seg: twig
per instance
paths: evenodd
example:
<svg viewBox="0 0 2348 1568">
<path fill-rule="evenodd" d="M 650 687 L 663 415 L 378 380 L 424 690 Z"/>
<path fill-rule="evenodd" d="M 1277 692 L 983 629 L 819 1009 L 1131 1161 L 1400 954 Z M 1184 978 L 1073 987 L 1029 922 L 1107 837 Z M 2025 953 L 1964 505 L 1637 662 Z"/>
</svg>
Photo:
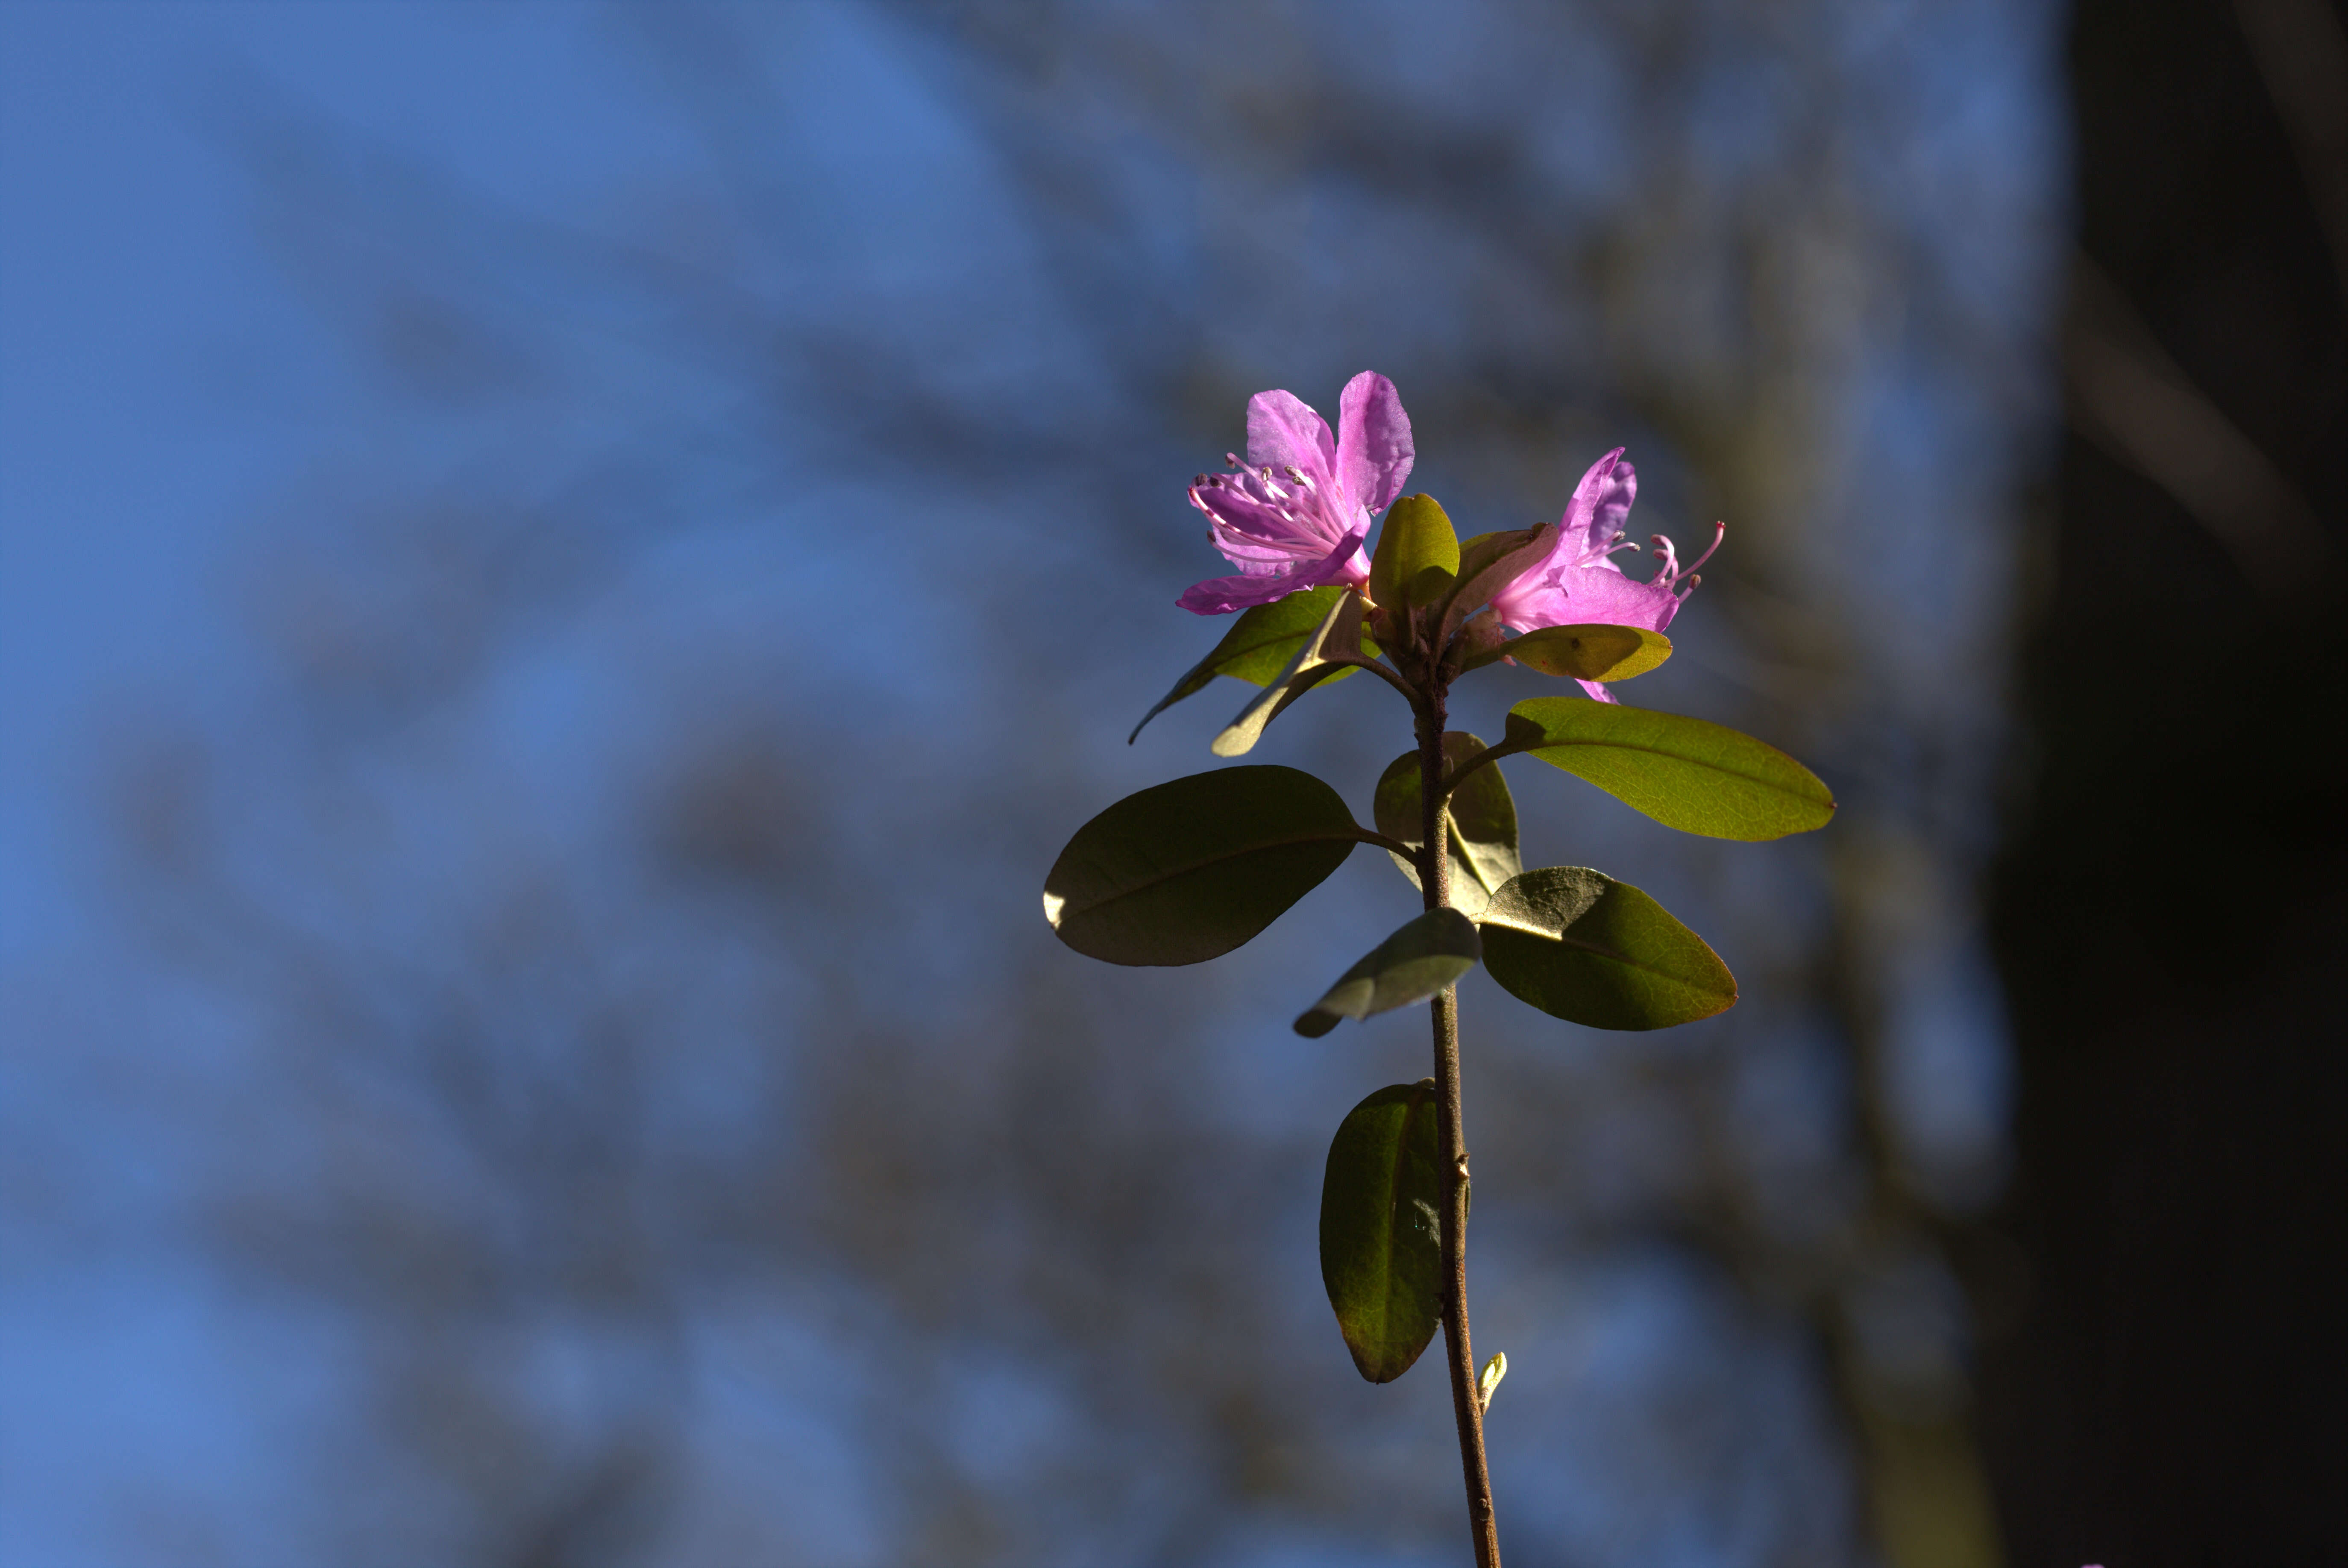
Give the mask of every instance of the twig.
<svg viewBox="0 0 2348 1568">
<path fill-rule="evenodd" d="M 1444 1173 L 1446 1199 L 1440 1219 L 1445 1283 L 1444 1329 L 1477 1568 L 1498 1568 L 1499 1558 L 1467 1301 L 1465 1231 L 1468 1204 L 1468 1158 L 1465 1141 L 1456 986 L 1446 989 L 1431 1001 L 1437 1084 L 1441 1104 L 1439 1159 Z M 1427 910 L 1448 903 L 1449 864 L 1447 808 L 1442 789 L 1447 692 L 1430 660 L 1426 688 L 1417 706 L 1424 819 L 1420 880 Z"/>
</svg>

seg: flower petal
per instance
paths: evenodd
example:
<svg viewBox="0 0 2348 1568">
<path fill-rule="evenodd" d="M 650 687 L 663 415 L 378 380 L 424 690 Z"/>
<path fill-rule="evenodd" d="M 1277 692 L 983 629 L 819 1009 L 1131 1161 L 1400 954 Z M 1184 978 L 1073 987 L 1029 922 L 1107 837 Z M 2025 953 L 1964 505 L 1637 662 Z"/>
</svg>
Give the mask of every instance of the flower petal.
<svg viewBox="0 0 2348 1568">
<path fill-rule="evenodd" d="M 1642 583 L 1593 563 L 1556 573 L 1529 573 L 1494 599 L 1502 620 L 1521 633 L 1552 625 L 1602 624 L 1639 626 L 1659 632 L 1665 631 L 1682 602 L 1669 585 L 1659 581 Z"/>
<path fill-rule="evenodd" d="M 1367 568 L 1360 549 L 1367 530 L 1350 535 L 1323 560 L 1301 562 L 1290 570 L 1275 570 L 1204 581 L 1194 585 L 1177 599 L 1177 606 L 1200 614 L 1220 614 L 1276 601 L 1292 593 L 1339 581 L 1357 585 L 1367 579 Z"/>
<path fill-rule="evenodd" d="M 1400 493 L 1416 459 L 1409 420 L 1392 382 L 1382 375 L 1365 370 L 1348 382 L 1341 395 L 1336 455 L 1336 474 L 1354 500 L 1374 513 L 1385 511 Z"/>
<path fill-rule="evenodd" d="M 1282 470 L 1292 466 L 1323 486 L 1334 482 L 1335 444 L 1327 424 L 1315 410 L 1285 390 L 1267 390 L 1250 398 L 1247 419 L 1250 465 Z"/>
<path fill-rule="evenodd" d="M 1624 449 L 1617 447 L 1592 464 L 1581 479 L 1560 521 L 1564 537 L 1559 550 L 1570 551 L 1586 560 L 1607 550 L 1625 530 L 1636 491 L 1635 467 L 1622 459 Z M 1600 557 L 1612 570 L 1611 557 Z"/>
</svg>

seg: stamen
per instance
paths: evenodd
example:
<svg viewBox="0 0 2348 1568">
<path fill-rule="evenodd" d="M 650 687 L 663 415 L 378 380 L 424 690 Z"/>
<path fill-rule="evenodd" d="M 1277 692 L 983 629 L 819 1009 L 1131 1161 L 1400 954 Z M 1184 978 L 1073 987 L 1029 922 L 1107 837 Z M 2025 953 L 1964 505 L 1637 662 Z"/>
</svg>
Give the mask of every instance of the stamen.
<svg viewBox="0 0 2348 1568">
<path fill-rule="evenodd" d="M 1719 547 L 1725 537 L 1725 521 L 1715 521 L 1715 538 L 1704 553 L 1686 569 L 1692 573 L 1701 567 Z"/>
<path fill-rule="evenodd" d="M 1677 562 L 1675 546 L 1668 537 L 1659 534 L 1651 537 L 1659 547 L 1653 553 L 1664 564 L 1657 578 L 1670 587 L 1683 578 L 1687 578 L 1691 590 L 1696 580 L 1693 575 L 1719 547 L 1725 537 L 1725 522 L 1715 522 L 1715 537 L 1702 555 L 1684 567 Z"/>
</svg>

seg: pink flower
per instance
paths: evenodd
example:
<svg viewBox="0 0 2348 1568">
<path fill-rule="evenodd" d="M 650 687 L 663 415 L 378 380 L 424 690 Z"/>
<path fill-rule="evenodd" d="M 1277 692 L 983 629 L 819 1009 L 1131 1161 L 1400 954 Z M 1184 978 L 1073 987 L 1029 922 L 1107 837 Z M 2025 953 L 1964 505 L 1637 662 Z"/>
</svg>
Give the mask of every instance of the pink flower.
<svg viewBox="0 0 2348 1568">
<path fill-rule="evenodd" d="M 1179 606 L 1204 615 L 1225 614 L 1334 582 L 1359 585 L 1369 579 L 1369 562 L 1362 547 L 1375 514 L 1392 504 L 1412 468 L 1415 454 L 1408 418 L 1390 380 L 1367 370 L 1350 380 L 1341 393 L 1339 428 L 1335 438 L 1318 412 L 1284 389 L 1258 393 L 1248 405 L 1248 462 L 1228 454 L 1233 473 L 1200 475 L 1188 491 L 1191 502 L 1209 516 L 1212 544 L 1240 569 L 1240 574 L 1200 583 L 1179 596 Z"/>
<path fill-rule="evenodd" d="M 1612 556 L 1638 547 L 1625 538 L 1625 524 L 1637 490 L 1635 470 L 1618 448 L 1603 456 L 1584 474 L 1560 520 L 1560 536 L 1549 556 L 1497 594 L 1492 602 L 1501 621 L 1521 633 L 1555 625 L 1609 624 L 1663 631 L 1701 579 L 1693 574 L 1718 546 L 1725 526 L 1717 524 L 1715 542 L 1695 562 L 1681 567 L 1670 539 L 1654 535 L 1663 569 L 1650 582 L 1641 583 L 1623 574 Z M 1598 701 L 1616 701 L 1603 684 L 1582 680 L 1583 689 Z"/>
</svg>

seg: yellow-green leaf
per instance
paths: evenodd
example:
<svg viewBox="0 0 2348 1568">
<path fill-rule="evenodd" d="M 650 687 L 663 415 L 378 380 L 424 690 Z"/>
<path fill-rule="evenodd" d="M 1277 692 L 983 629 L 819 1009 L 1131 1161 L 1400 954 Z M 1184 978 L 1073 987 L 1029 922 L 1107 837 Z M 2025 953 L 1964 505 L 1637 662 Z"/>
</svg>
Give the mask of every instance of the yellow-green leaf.
<svg viewBox="0 0 2348 1568">
<path fill-rule="evenodd" d="M 1523 665 L 1552 676 L 1603 682 L 1624 680 L 1650 671 L 1669 658 L 1673 648 L 1663 634 L 1643 627 L 1594 624 L 1542 628 L 1500 645 L 1492 656 L 1511 656 Z"/>
<path fill-rule="evenodd" d="M 1710 837 L 1762 841 L 1822 827 L 1831 819 L 1837 804 L 1824 783 L 1795 759 L 1751 737 L 1708 721 L 1582 698 L 1531 698 L 1511 708 L 1502 754 L 1524 752 L 1577 776 L 1673 829 Z"/>
<path fill-rule="evenodd" d="M 1460 563 L 1460 550 L 1451 524 L 1442 507 L 1431 496 L 1414 494 L 1396 499 L 1386 516 L 1373 562 L 1370 582 L 1371 598 L 1381 606 L 1400 607 L 1411 603 L 1425 603 L 1415 596 L 1422 577 L 1428 585 L 1439 583 L 1446 587 Z"/>
</svg>

